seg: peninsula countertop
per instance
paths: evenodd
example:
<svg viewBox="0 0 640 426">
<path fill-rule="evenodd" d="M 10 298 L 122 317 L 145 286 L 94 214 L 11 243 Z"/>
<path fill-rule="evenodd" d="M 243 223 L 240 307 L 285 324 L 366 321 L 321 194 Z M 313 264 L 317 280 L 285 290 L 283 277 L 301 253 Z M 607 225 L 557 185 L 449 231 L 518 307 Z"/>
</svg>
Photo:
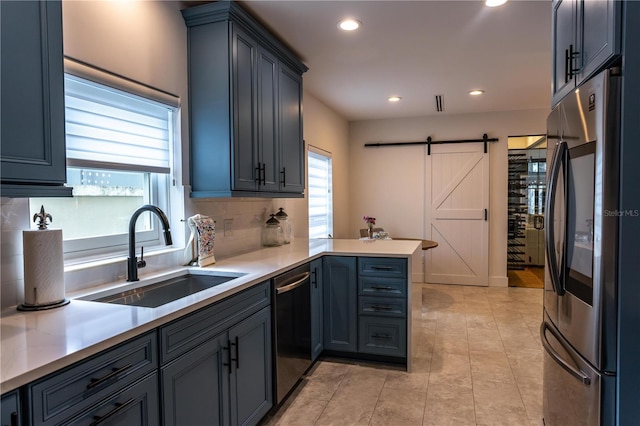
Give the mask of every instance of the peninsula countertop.
<svg viewBox="0 0 640 426">
<path fill-rule="evenodd" d="M 5 393 L 164 324 L 271 278 L 294 267 L 325 255 L 404 257 L 408 259 L 410 272 L 412 254 L 422 249 L 419 241 L 401 240 L 295 239 L 292 243 L 284 246 L 266 248 L 220 260 L 215 264 L 204 268 L 190 267 L 177 267 L 149 276 L 142 276 L 139 285 L 146 285 L 190 271 L 197 274 L 224 272 L 240 272 L 243 276 L 155 308 L 138 307 L 88 301 L 75 299 L 90 293 L 132 285 L 124 281 L 67 295 L 72 299 L 68 305 L 50 310 L 31 312 L 19 312 L 14 307 L 3 310 L 0 320 L 0 392 Z"/>
</svg>

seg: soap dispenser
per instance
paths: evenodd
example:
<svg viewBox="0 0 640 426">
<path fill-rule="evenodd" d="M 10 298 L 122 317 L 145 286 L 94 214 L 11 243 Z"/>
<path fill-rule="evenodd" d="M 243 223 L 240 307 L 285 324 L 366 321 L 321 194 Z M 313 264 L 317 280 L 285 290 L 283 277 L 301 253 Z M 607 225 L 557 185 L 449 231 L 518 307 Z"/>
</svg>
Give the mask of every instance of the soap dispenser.
<svg viewBox="0 0 640 426">
<path fill-rule="evenodd" d="M 283 234 L 283 238 L 284 244 L 289 244 L 293 238 L 291 222 L 290 221 L 287 214 L 281 206 L 276 214 L 275 213 L 275 218 L 279 221 L 282 228 Z"/>
<path fill-rule="evenodd" d="M 284 237 L 282 228 L 279 221 L 276 219 L 274 214 L 271 214 L 271 218 L 266 221 L 263 228 L 262 240 L 263 246 L 269 247 L 282 245 L 284 241 Z"/>
</svg>

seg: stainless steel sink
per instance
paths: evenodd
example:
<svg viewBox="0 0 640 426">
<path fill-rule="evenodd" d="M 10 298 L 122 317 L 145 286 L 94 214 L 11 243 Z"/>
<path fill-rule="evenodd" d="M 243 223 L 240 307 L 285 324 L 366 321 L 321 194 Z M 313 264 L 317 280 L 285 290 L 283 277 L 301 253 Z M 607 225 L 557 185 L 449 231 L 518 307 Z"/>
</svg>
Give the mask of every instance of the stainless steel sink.
<svg viewBox="0 0 640 426">
<path fill-rule="evenodd" d="M 219 285 L 245 275 L 240 273 L 224 273 L 224 275 L 202 275 L 188 274 L 165 280 L 159 282 L 113 294 L 106 296 L 96 295 L 80 298 L 83 300 L 89 300 L 98 302 L 137 306 L 154 308 L 190 295 Z"/>
</svg>

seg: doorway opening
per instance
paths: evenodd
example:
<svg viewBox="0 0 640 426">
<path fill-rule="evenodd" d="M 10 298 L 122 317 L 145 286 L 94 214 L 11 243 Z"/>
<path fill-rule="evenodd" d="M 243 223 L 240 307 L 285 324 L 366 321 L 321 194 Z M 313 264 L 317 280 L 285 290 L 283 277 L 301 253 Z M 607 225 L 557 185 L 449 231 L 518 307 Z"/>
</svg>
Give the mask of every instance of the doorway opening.
<svg viewBox="0 0 640 426">
<path fill-rule="evenodd" d="M 509 136 L 508 141 L 508 221 L 507 274 L 510 287 L 544 288 L 544 264 L 545 260 L 544 239 L 544 214 L 546 190 L 546 151 L 547 143 L 545 135 Z"/>
</svg>

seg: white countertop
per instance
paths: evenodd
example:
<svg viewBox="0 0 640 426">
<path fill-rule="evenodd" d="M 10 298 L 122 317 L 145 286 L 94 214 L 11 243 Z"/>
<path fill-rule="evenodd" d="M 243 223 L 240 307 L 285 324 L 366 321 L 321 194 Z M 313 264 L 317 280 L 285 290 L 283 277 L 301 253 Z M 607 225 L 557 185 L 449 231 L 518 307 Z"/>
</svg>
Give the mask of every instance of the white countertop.
<svg viewBox="0 0 640 426">
<path fill-rule="evenodd" d="M 141 270 L 141 279 L 136 286 L 146 285 L 168 278 L 167 274 L 176 276 L 188 269 L 198 273 L 226 271 L 245 273 L 242 277 L 155 308 L 138 307 L 78 300 L 73 298 L 110 288 L 124 288 L 133 284 L 123 281 L 67 295 L 72 299 L 68 305 L 50 310 L 31 312 L 22 312 L 12 308 L 4 310 L 0 319 L 0 393 L 7 392 L 115 345 L 261 282 L 296 266 L 323 255 L 377 256 L 409 258 L 421 248 L 419 241 L 403 240 L 353 240 L 321 239 L 317 240 L 295 239 L 290 245 L 267 248 L 221 260 L 206 268 L 172 268 L 161 274 L 145 277 Z"/>
</svg>

